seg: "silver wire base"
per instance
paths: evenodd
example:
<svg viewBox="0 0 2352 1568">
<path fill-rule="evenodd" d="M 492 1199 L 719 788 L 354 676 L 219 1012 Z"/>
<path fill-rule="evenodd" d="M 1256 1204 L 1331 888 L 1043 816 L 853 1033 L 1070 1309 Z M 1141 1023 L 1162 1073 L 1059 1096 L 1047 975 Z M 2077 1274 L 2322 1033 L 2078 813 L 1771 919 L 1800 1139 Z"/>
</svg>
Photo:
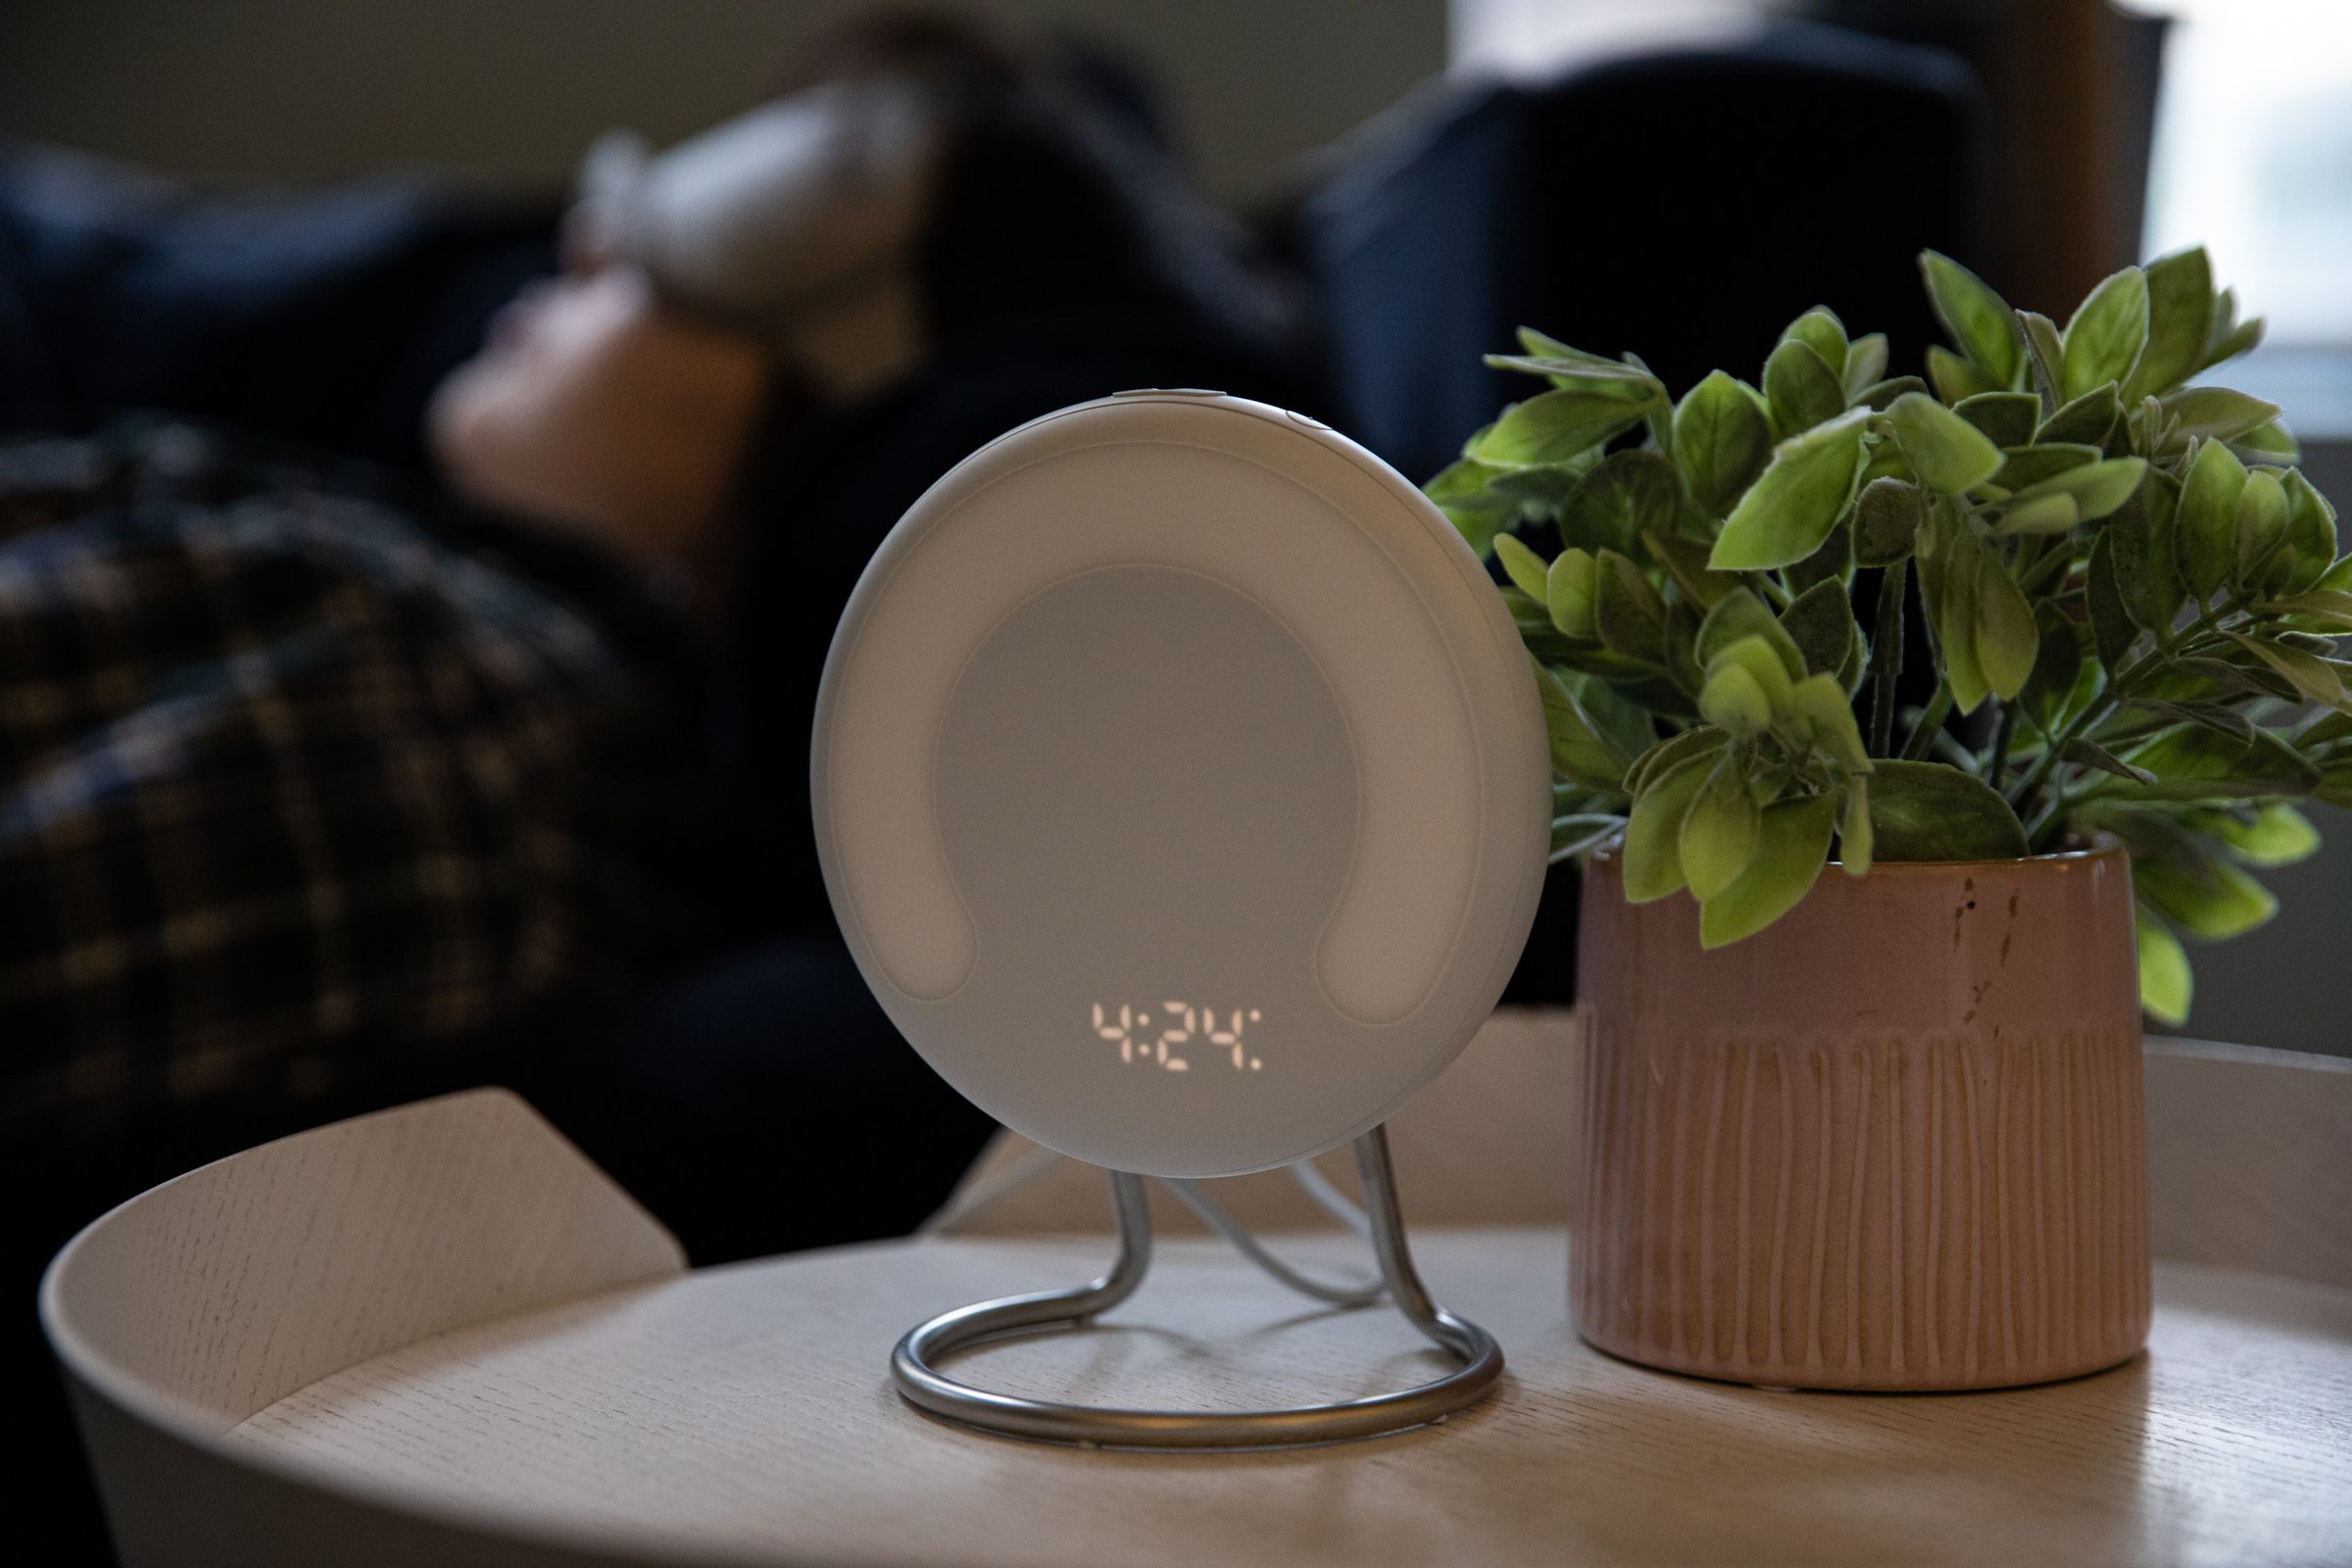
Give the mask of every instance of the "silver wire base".
<svg viewBox="0 0 2352 1568">
<path fill-rule="evenodd" d="M 1501 1374 L 1503 1357 L 1492 1335 L 1434 1302 L 1413 1267 L 1401 1219 L 1384 1127 L 1354 1141 L 1369 1227 L 1385 1294 L 1424 1335 L 1462 1363 L 1458 1370 L 1418 1387 L 1340 1402 L 1238 1412 L 1117 1409 L 1036 1400 L 982 1390 L 939 1372 L 938 1359 L 992 1340 L 1038 1330 L 1064 1332 L 1085 1326 L 1131 1297 L 1149 1269 L 1152 1238 L 1142 1176 L 1109 1171 L 1120 1250 L 1110 1272 L 1085 1286 L 978 1302 L 935 1317 L 908 1332 L 893 1350 L 892 1371 L 903 1397 L 926 1411 L 974 1429 L 1034 1440 L 1091 1446 L 1213 1449 L 1287 1446 L 1362 1438 L 1441 1421 L 1484 1396 Z"/>
</svg>

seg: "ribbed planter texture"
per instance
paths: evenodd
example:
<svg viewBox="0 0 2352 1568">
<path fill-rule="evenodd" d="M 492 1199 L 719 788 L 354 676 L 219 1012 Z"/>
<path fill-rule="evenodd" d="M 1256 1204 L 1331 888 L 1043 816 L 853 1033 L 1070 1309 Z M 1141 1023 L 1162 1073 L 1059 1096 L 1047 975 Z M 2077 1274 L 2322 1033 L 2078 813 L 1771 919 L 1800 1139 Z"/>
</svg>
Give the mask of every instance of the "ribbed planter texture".
<svg viewBox="0 0 2352 1568">
<path fill-rule="evenodd" d="M 1579 953 L 1580 1117 L 1570 1265 L 1570 1305 L 1581 1335 L 1609 1353 L 1665 1369 L 1768 1386 L 1896 1391 L 1979 1389 L 2045 1381 L 2111 1367 L 2144 1348 L 2151 1314 L 2141 1050 L 2130 865 L 2120 850 L 2014 861 L 1883 864 L 1859 880 L 1829 869 L 1795 910 L 1757 936 L 1709 953 L 1699 947 L 1697 905 L 1686 894 L 1635 907 L 1623 900 L 1620 860 L 1604 851 L 1587 865 Z"/>
</svg>

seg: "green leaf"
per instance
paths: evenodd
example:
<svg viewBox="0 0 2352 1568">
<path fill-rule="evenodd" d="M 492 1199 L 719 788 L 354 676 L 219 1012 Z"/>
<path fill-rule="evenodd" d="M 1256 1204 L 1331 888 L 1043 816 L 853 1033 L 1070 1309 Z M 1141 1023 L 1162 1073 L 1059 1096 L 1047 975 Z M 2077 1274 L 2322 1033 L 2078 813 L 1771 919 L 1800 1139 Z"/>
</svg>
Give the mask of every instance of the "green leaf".
<svg viewBox="0 0 2352 1568">
<path fill-rule="evenodd" d="M 1636 757 L 1649 750 L 1657 735 L 1654 706 L 1633 694 L 1639 689 L 1633 682 L 1620 687 L 1606 674 L 1555 668 L 1554 672 L 1575 697 L 1592 723 L 1626 757 Z"/>
<path fill-rule="evenodd" d="M 1594 603 L 1596 591 L 1596 561 L 1587 550 L 1571 547 L 1552 562 L 1546 576 L 1544 600 L 1555 627 L 1565 636 L 1587 640 L 1594 635 Z"/>
<path fill-rule="evenodd" d="M 2006 384 L 1970 361 L 1937 345 L 1932 345 L 1926 351 L 1925 360 L 1929 381 L 1936 395 L 1946 404 L 1955 404 L 1977 395 L 2003 389 Z"/>
<path fill-rule="evenodd" d="M 1831 755 L 1843 767 L 1860 773 L 1873 766 L 1843 685 L 1834 671 L 1823 671 L 1796 682 L 1789 694 L 1788 706 L 1799 724 L 1816 746 Z"/>
<path fill-rule="evenodd" d="M 2277 899 L 2247 871 L 2224 859 L 2209 858 L 2190 866 L 2169 860 L 2147 859 L 2134 864 L 2134 882 L 2137 893 L 2183 932 L 2205 940 L 2227 940 L 2267 923 L 2277 912 Z"/>
<path fill-rule="evenodd" d="M 2280 421 L 2274 420 L 2230 441 L 2242 460 L 2267 461 L 2283 465 L 2296 462 L 2300 451 L 2299 444 Z"/>
<path fill-rule="evenodd" d="M 2043 422 L 2034 436 L 2037 446 L 2063 443 L 2086 445 L 2104 450 L 2122 417 L 2122 406 L 2116 385 L 2105 382 L 2064 404 Z"/>
<path fill-rule="evenodd" d="M 1703 613 L 1739 585 L 1739 579 L 1732 574 L 1715 572 L 1708 568 L 1709 547 L 1681 535 L 1650 531 L 1642 536 L 1642 544 L 1653 560 L 1667 571 L 1691 606 Z"/>
<path fill-rule="evenodd" d="M 2104 771 L 2121 778 L 2143 785 L 2157 782 L 2155 774 L 2123 760 L 2088 739 L 2077 737 L 2068 741 L 2060 749 L 2060 758 L 2064 760 Z"/>
<path fill-rule="evenodd" d="M 2261 868 L 2276 868 L 2297 863 L 2317 853 L 2322 845 L 2321 834 L 2307 816 L 2293 806 L 2279 801 L 2256 808 L 2246 820 L 2224 813 L 2215 830 L 2239 859 Z"/>
<path fill-rule="evenodd" d="M 1740 500 L 1714 546 L 1709 564 L 1717 570 L 1771 569 L 1804 560 L 1824 543 L 1851 497 L 1862 466 L 1864 425 L 1872 416 L 1867 409 L 1856 409 L 1779 444 L 1765 471 Z"/>
<path fill-rule="evenodd" d="M 1843 325 L 1828 307 L 1815 307 L 1790 323 L 1782 335 L 1782 341 L 1801 341 L 1816 351 L 1824 361 L 1842 380 L 1848 347 Z"/>
<path fill-rule="evenodd" d="M 1931 250 L 1923 252 L 1918 260 L 1935 314 L 1953 342 L 2001 388 L 2013 384 L 2021 361 L 2015 319 L 2007 304 L 1977 275 L 1954 261 Z"/>
<path fill-rule="evenodd" d="M 2328 630 L 2352 632 L 2352 591 L 2314 589 L 2308 591 L 2264 602 L 2258 608 L 2263 613 L 2326 622 Z"/>
<path fill-rule="evenodd" d="M 2230 640 L 2256 657 L 2290 684 L 2304 701 L 2331 708 L 2343 707 L 2347 694 L 2334 667 L 2328 662 L 2305 650 L 2230 631 Z"/>
<path fill-rule="evenodd" d="M 2182 389 L 2160 399 L 2160 406 L 2180 422 L 2180 434 L 2187 438 L 2226 441 L 2243 436 L 2275 419 L 2280 412 L 2277 405 L 2223 387 L 2195 386 Z"/>
<path fill-rule="evenodd" d="M 1825 866 L 1835 824 L 1835 805 L 1827 795 L 1818 795 L 1773 805 L 1762 813 L 1755 850 L 1736 881 L 1701 906 L 1701 945 L 1709 950 L 1737 942 L 1769 926 L 1803 899 Z"/>
<path fill-rule="evenodd" d="M 2004 859 L 2024 858 L 2030 853 L 2023 826 L 2001 796 L 1977 777 L 1941 762 L 1878 760 L 1871 774 L 1870 808 L 1877 859 L 1884 861 Z"/>
<path fill-rule="evenodd" d="M 2179 569 L 2176 524 L 2178 488 L 2170 478 L 2159 474 L 2145 483 L 2135 495 L 2113 513 L 2106 530 L 2118 589 L 2130 616 L 2144 629 L 2160 632 L 2170 630 L 2185 595 Z"/>
<path fill-rule="evenodd" d="M 2289 470 L 2282 480 L 2288 504 L 2287 539 L 2294 565 L 2286 586 L 2293 591 L 2307 590 L 2335 563 L 2338 540 L 2335 511 L 2299 470 Z"/>
<path fill-rule="evenodd" d="M 1771 726 L 1774 705 L 1751 667 L 1728 660 L 1709 672 L 1699 698 L 1700 711 L 1707 721 L 1740 738 L 1756 735 Z"/>
<path fill-rule="evenodd" d="M 1553 521 L 1582 474 L 1597 461 L 1597 452 L 1592 452 L 1571 464 L 1549 466 L 1494 470 L 1488 484 L 1488 494 L 1494 502 L 1515 507 L 1519 518 L 1542 521 Z"/>
<path fill-rule="evenodd" d="M 2001 448 L 1969 421 L 1927 395 L 1911 394 L 1897 400 L 1888 413 L 1895 435 L 1920 481 L 1932 490 L 1949 494 L 1962 493 L 1991 479 L 2004 464 Z"/>
<path fill-rule="evenodd" d="M 1650 665 L 1663 666 L 1666 662 L 1666 611 L 1656 591 L 1631 559 L 1610 549 L 1596 552 L 1594 613 L 1595 632 L 1602 643 L 1610 649 Z"/>
<path fill-rule="evenodd" d="M 2014 501 L 2004 510 L 1996 530 L 2002 536 L 2030 535 L 2038 536 L 2066 533 L 2081 519 L 2074 497 L 2063 493 L 2045 493 Z"/>
<path fill-rule="evenodd" d="M 2147 341 L 2150 327 L 2149 292 L 2145 275 L 2137 267 L 2127 267 L 2100 282 L 2068 322 L 2062 336 L 2061 396 L 2072 401 L 2107 382 L 2121 383 L 2133 369 Z"/>
<path fill-rule="evenodd" d="M 1589 788 L 1613 792 L 1620 791 L 1631 760 L 1585 710 L 1581 703 L 1554 672 L 1538 662 L 1538 681 L 1546 722 L 1550 759 L 1556 774 Z"/>
<path fill-rule="evenodd" d="M 1961 400 L 1952 410 L 2001 448 L 2024 447 L 2031 442 L 2040 418 L 2039 399 L 2032 392 L 1996 391 L 1979 394 Z"/>
<path fill-rule="evenodd" d="M 2166 392 L 2194 372 L 2203 354 L 2212 306 L 2212 282 L 2208 257 L 2201 246 L 2171 253 L 2147 265 L 2145 275 L 2149 304 L 2148 343 L 2124 389 L 2127 401 L 2136 404 L 2142 396 Z"/>
<path fill-rule="evenodd" d="M 2265 334 L 2265 319 L 2256 318 L 2237 325 L 2209 346 L 2200 371 L 2250 352 L 2259 345 Z"/>
<path fill-rule="evenodd" d="M 1860 636 L 1848 595 L 1843 584 L 1833 579 L 1814 584 L 1790 603 L 1778 619 L 1801 658 L 1800 676 L 1808 671 L 1835 674 L 1843 667 Z"/>
<path fill-rule="evenodd" d="M 1763 382 L 1768 411 L 1775 433 L 1786 439 L 1837 417 L 1846 408 L 1843 387 L 1834 368 L 1807 343 L 1788 339 L 1777 346 L 1765 365 Z"/>
<path fill-rule="evenodd" d="M 1858 564 L 1871 568 L 1888 565 L 1911 555 L 1928 514 L 1928 500 L 1920 487 L 1895 478 L 1878 478 L 1863 487 L 1855 503 L 1854 551 Z"/>
<path fill-rule="evenodd" d="M 1542 602 L 1546 599 L 1548 566 L 1542 557 L 1515 536 L 1502 534 L 1494 541 L 1494 551 L 1511 581 L 1530 597 Z"/>
<path fill-rule="evenodd" d="M 1721 754 L 1729 744 L 1729 736 L 1719 728 L 1701 724 L 1655 742 L 1639 757 L 1626 776 L 1625 789 L 1636 796 L 1642 792 L 1653 777 L 1660 777 L 1683 762 L 1697 757 L 1713 758 Z"/>
<path fill-rule="evenodd" d="M 2182 720 L 2220 735 L 2234 743 L 2253 744 L 2258 732 L 2252 721 L 2235 709 L 2214 701 L 2176 701 L 2147 697 L 2133 698 L 2129 705 L 2132 709 L 2160 718 Z M 2247 793 L 2243 790 L 2234 792 L 2216 787 L 2216 797 Z M 2202 789 L 2202 781 L 2193 781 Z"/>
<path fill-rule="evenodd" d="M 1589 389 L 1552 390 L 1508 408 L 1488 430 L 1473 438 L 1465 455 L 1481 463 L 1499 467 L 1525 467 L 1562 465 L 1641 422 L 1652 404 Z"/>
<path fill-rule="evenodd" d="M 2201 603 L 2229 579 L 2236 564 L 2236 514 L 2238 502 L 2247 481 L 2247 469 L 2222 442 L 2212 439 L 2202 443 L 2188 468 L 2175 515 L 2180 573 L 2190 595 Z"/>
<path fill-rule="evenodd" d="M 1734 665 L 1745 667 L 1763 692 L 1776 718 L 1788 710 L 1790 690 L 1795 682 L 1788 673 L 1788 639 L 1784 634 L 1754 635 L 1739 638 L 1721 650 L 1708 666 L 1708 672 Z"/>
<path fill-rule="evenodd" d="M 1588 548 L 1605 547 L 1630 555 L 1644 530 L 1670 531 L 1680 504 L 1680 488 L 1674 467 L 1661 454 L 1643 449 L 1611 453 L 1578 482 L 1559 511 L 1558 525 L 1563 542 Z"/>
<path fill-rule="evenodd" d="M 2079 443 L 2051 443 L 2006 449 L 2003 467 L 1995 477 L 1995 483 L 2013 493 L 2029 489 L 2059 473 L 2100 461 L 2103 451 L 2097 446 Z"/>
<path fill-rule="evenodd" d="M 1429 481 L 1423 491 L 1462 535 L 1474 554 L 1483 559 L 1491 553 L 1492 542 L 1497 530 L 1511 521 L 1517 509 L 1514 504 L 1492 496 L 1487 485 L 1490 477 L 1502 471 L 1465 458 L 1453 463 Z"/>
<path fill-rule="evenodd" d="M 1690 803 L 1713 772 L 1713 764 L 1696 756 L 1663 771 L 1653 770 L 1653 776 L 1634 803 L 1627 823 L 1624 856 L 1624 878 L 1627 901 L 1639 905 L 1665 898 L 1687 885 L 1680 849 L 1683 822 Z"/>
<path fill-rule="evenodd" d="M 1906 374 L 1875 381 L 1849 397 L 1849 405 L 1866 406 L 1877 412 L 1883 412 L 1901 396 L 1913 392 L 1926 393 L 1931 390 L 1927 381 L 1917 375 Z"/>
<path fill-rule="evenodd" d="M 1976 650 L 1977 602 L 1980 594 L 1979 580 L 1984 568 L 1984 552 L 1964 519 L 1937 522 L 1936 552 L 1921 555 L 1923 599 L 1935 636 L 1935 647 L 1957 709 L 1965 714 L 1980 707 L 1989 691 L 1989 684 Z"/>
<path fill-rule="evenodd" d="M 1587 390 L 1635 402 L 1649 403 L 1663 397 L 1663 388 L 1652 375 L 1636 366 L 1585 356 L 1524 355 L 1486 355 L 1483 362 L 1491 368 L 1545 376 L 1559 389 Z"/>
<path fill-rule="evenodd" d="M 1762 471 L 1772 453 L 1771 425 L 1759 395 L 1724 371 L 1716 370 L 1690 389 L 1674 412 L 1674 461 L 1693 501 L 1712 518 L 1724 515 Z"/>
<path fill-rule="evenodd" d="M 1848 404 L 1867 401 L 1865 394 L 1882 381 L 1888 362 L 1888 346 L 1885 334 L 1873 332 L 1853 340 L 1847 347 L 1842 375 Z"/>
<path fill-rule="evenodd" d="M 2241 491 L 2234 520 L 2235 548 L 2230 581 L 2243 593 L 2272 588 L 2270 569 L 2275 556 L 2286 546 L 2288 498 L 2275 474 L 2264 469 L 2253 469 Z M 2276 586 L 2283 587 L 2287 572 L 2279 570 Z"/>
<path fill-rule="evenodd" d="M 2251 726 L 2240 715 L 2241 734 L 2196 722 L 2164 731 L 2131 752 L 2127 760 L 2158 776 L 2159 784 L 2135 791 L 2140 798 L 2166 800 L 2216 800 L 2307 795 L 2320 783 L 2320 768 L 2276 733 Z M 2187 710 L 2193 706 L 2151 703 L 2134 704 L 2155 710 Z"/>
<path fill-rule="evenodd" d="M 1985 553 L 1979 572 L 1974 648 L 1990 692 L 2006 701 L 2021 693 L 2038 656 L 2039 636 L 2032 606 L 1997 557 Z"/>
<path fill-rule="evenodd" d="M 2060 393 L 2063 350 L 2056 322 L 2037 313 L 2020 310 L 2016 316 L 2030 368 L 2030 381 L 2045 410 L 2054 410 L 2067 400 Z"/>
<path fill-rule="evenodd" d="M 2065 467 L 2012 497 L 2015 502 L 2061 493 L 2072 498 L 2077 513 L 2082 520 L 2094 520 L 2112 514 L 2137 491 L 2149 467 L 2144 460 L 2130 456 Z"/>
<path fill-rule="evenodd" d="M 2122 595 L 2110 537 L 2102 532 L 2094 545 L 2086 569 L 2086 607 L 2098 662 L 2112 670 L 2121 668 L 2140 632 Z"/>
<path fill-rule="evenodd" d="M 2188 1020 L 2193 991 L 2191 971 L 2185 952 L 2178 938 L 2160 922 L 2142 910 L 2136 914 L 2136 926 L 2140 999 L 2143 1011 L 2166 1027 L 2180 1027 Z"/>
<path fill-rule="evenodd" d="M 1695 640 L 1695 656 L 1701 667 L 1710 667 L 1732 646 L 1750 637 L 1762 639 L 1777 655 L 1788 679 L 1792 682 L 1807 673 L 1807 662 L 1802 650 L 1779 618 L 1749 589 L 1739 587 L 1726 594 L 1706 615 Z"/>
<path fill-rule="evenodd" d="M 1617 368 L 1621 362 L 1568 345 L 1534 328 L 1523 325 L 1516 330 L 1516 337 L 1526 355 L 1574 361 L 1582 365 Z"/>
<path fill-rule="evenodd" d="M 1850 525 L 1842 517 L 1813 554 L 1782 569 L 1782 581 L 1789 592 L 1799 594 L 1822 582 L 1834 581 L 1842 585 L 1851 581 L 1854 571 L 1853 548 Z"/>
<path fill-rule="evenodd" d="M 1680 861 L 1691 893 L 1702 902 L 1715 897 L 1732 884 L 1746 865 L 1758 845 L 1761 811 L 1734 756 L 1727 755 L 1716 764 L 1685 812 L 1679 843 Z"/>
<path fill-rule="evenodd" d="M 2040 640 L 2034 665 L 2020 700 L 2031 705 L 2045 728 L 2072 697 L 2083 671 L 2082 639 L 2075 623 L 2054 603 L 2044 600 L 2035 606 L 2035 621 Z"/>
</svg>

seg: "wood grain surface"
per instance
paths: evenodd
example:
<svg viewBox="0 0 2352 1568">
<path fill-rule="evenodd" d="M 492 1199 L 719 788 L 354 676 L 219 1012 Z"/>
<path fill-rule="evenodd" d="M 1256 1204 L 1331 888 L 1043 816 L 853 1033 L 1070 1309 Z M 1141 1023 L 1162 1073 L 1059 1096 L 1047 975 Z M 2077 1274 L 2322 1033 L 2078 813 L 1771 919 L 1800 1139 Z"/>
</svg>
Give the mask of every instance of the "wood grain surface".
<svg viewBox="0 0 2352 1568">
<path fill-rule="evenodd" d="M 1498 1396 L 1444 1428 L 1337 1449 L 1235 1456 L 1083 1453 L 980 1438 L 921 1418 L 896 1398 L 884 1368 L 894 1339 L 919 1317 L 985 1296 L 1071 1284 L 1107 1260 L 1102 1236 L 936 1238 L 684 1273 L 673 1241 L 518 1101 L 495 1092 L 449 1098 L 304 1134 L 172 1182 L 93 1225 L 51 1270 L 43 1315 L 74 1378 L 127 1560 L 150 1565 L 553 1563 L 1163 1564 L 2352 1563 L 2352 1063 L 2191 1044 L 2151 1043 L 2146 1074 L 2158 1284 L 2151 1352 L 2106 1374 L 2034 1389 L 1932 1397 L 1775 1393 L 1647 1371 L 1591 1350 L 1567 1327 L 1565 1219 L 1575 1074 L 1567 1014 L 1502 1014 L 1395 1129 L 1422 1268 L 1440 1298 L 1496 1332 L 1511 1360 Z M 1418 1379 L 1430 1353 L 1392 1312 L 1327 1313 L 1285 1294 L 1214 1244 L 1168 1239 L 1145 1292 L 1095 1332 L 995 1348 L 965 1362 L 982 1383 L 1064 1398 L 1232 1406 L 1345 1396 Z M 1050 1164 L 1036 1181 L 959 1221 L 977 1231 L 1103 1227 L 1100 1172 Z M 1221 1185 L 1252 1222 L 1279 1228 L 1315 1212 L 1282 1177 Z M 1363 1260 L 1329 1233 L 1282 1243 L 1334 1273 Z M 1026 1156 L 1008 1143 L 974 1180 L 976 1192 Z"/>
<path fill-rule="evenodd" d="M 902 1242 L 706 1271 L 428 1340 L 293 1393 L 244 1423 L 235 1436 L 615 1549 L 737 1560 L 1009 1565 L 1585 1563 L 2340 1563 L 2352 1559 L 2352 1292 L 2208 1267 L 2161 1264 L 2151 1353 L 2104 1375 L 2040 1388 L 1962 1396 L 1798 1395 L 1684 1379 L 1612 1361 L 1574 1339 L 1562 1308 L 1563 1234 L 1542 1227 L 1425 1233 L 1419 1258 L 1440 1296 L 1498 1333 L 1512 1360 L 1500 1397 L 1444 1427 L 1396 1439 L 1306 1452 L 1213 1457 L 1072 1451 L 976 1437 L 915 1415 L 893 1395 L 883 1369 L 891 1342 L 915 1317 L 985 1295 L 1061 1285 L 1101 1266 L 1101 1241 Z M 1093 1332 L 989 1349 L 964 1364 L 996 1387 L 1088 1399 L 1226 1406 L 1368 1392 L 1420 1371 L 1424 1353 L 1393 1314 L 1310 1312 L 1208 1242 L 1168 1244 L 1143 1295 Z M 1348 1253 L 1321 1238 L 1298 1245 L 1329 1265 Z"/>
<path fill-rule="evenodd" d="M 70 1365 L 119 1397 L 159 1397 L 197 1429 L 221 1429 L 319 1377 L 416 1339 L 684 1269 L 684 1255 L 672 1237 L 522 1101 L 505 1090 L 479 1090 L 417 1102 L 292 1136 L 201 1168 L 139 1197 L 93 1223 L 58 1255 L 42 1285 L 43 1325 Z"/>
</svg>

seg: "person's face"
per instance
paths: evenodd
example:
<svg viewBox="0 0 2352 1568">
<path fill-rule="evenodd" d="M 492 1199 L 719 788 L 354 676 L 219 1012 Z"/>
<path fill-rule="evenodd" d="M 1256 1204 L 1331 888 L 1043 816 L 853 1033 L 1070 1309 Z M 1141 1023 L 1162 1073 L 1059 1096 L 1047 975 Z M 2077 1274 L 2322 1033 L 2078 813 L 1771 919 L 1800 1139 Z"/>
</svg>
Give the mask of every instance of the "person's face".
<svg viewBox="0 0 2352 1568">
<path fill-rule="evenodd" d="M 766 379 L 765 358 L 750 339 L 663 309 L 633 270 L 608 267 L 575 270 L 529 287 L 498 315 L 483 349 L 437 388 L 426 418 L 433 454 L 459 492 L 488 507 L 586 531 L 647 564 L 683 561 L 699 553 L 733 481 L 761 409 Z"/>
</svg>

